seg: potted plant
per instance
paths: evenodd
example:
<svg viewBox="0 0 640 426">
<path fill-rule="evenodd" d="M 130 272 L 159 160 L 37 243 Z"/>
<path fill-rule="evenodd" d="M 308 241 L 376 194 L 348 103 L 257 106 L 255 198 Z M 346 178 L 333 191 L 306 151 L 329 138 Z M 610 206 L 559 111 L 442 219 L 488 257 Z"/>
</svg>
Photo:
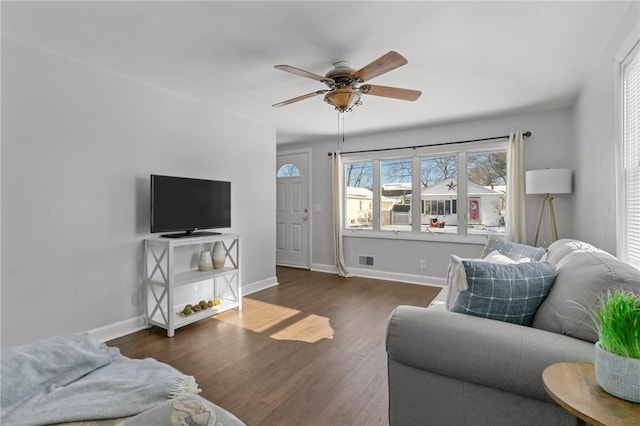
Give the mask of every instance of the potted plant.
<svg viewBox="0 0 640 426">
<path fill-rule="evenodd" d="M 640 296 L 630 291 L 617 290 L 613 293 L 609 292 L 601 297 L 600 306 L 592 311 L 596 321 L 599 339 L 595 346 L 595 374 L 597 383 L 607 392 L 622 399 L 634 402 L 640 402 Z"/>
</svg>

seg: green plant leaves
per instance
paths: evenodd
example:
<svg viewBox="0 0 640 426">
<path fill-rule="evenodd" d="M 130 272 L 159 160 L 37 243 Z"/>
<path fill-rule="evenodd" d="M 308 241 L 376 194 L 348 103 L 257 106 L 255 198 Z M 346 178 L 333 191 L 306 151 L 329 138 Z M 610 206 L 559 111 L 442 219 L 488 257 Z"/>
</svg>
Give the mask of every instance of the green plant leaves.
<svg viewBox="0 0 640 426">
<path fill-rule="evenodd" d="M 599 324 L 599 332 L 600 346 L 606 351 L 630 358 L 640 359 L 640 297 L 633 292 L 617 290 L 613 293 L 609 292 L 601 298 L 600 308 L 592 310 Z"/>
</svg>

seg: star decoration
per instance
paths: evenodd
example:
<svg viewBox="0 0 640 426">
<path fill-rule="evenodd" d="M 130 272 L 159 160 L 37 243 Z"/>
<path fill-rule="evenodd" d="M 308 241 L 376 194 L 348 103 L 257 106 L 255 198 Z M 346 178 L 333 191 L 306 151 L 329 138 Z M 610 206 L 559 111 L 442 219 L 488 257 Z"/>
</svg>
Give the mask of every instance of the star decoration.
<svg viewBox="0 0 640 426">
<path fill-rule="evenodd" d="M 456 190 L 455 189 L 457 185 L 452 181 L 446 185 L 448 186 L 448 187 L 450 191 Z"/>
</svg>

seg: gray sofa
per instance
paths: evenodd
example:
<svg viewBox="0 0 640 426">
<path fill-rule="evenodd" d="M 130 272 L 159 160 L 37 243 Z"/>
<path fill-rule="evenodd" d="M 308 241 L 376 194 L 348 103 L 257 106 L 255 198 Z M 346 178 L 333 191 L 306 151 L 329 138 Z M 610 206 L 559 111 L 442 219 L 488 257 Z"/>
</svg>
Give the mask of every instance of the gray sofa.
<svg viewBox="0 0 640 426">
<path fill-rule="evenodd" d="M 557 362 L 572 361 L 593 362 L 597 334 L 589 316 L 585 311 L 597 305 L 599 295 L 607 290 L 624 289 L 640 293 L 640 271 L 605 252 L 581 241 L 564 239 L 553 243 L 543 259 L 555 266 L 556 278 L 548 294 L 535 313 L 530 327 L 449 311 L 444 302 L 447 289 L 438 298 L 440 302 L 428 307 L 398 306 L 388 321 L 386 346 L 388 357 L 389 425 L 573 425 L 575 420 L 546 394 L 542 381 L 542 372 L 547 366 Z"/>
</svg>

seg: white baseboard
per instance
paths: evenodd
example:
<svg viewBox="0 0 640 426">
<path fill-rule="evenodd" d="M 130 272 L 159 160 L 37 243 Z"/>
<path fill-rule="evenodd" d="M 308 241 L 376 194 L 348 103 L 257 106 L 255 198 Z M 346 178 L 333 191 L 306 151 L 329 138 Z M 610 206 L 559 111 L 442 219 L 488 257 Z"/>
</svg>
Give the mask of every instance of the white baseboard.
<svg viewBox="0 0 640 426">
<path fill-rule="evenodd" d="M 146 328 L 145 316 L 141 315 L 133 318 L 90 330 L 87 333 L 100 342 L 104 342 L 118 338 L 138 331 Z"/>
<path fill-rule="evenodd" d="M 414 284 L 435 286 L 440 287 L 446 287 L 446 278 L 409 274 L 383 271 L 365 268 L 350 268 L 347 269 L 354 276 L 374 279 L 378 279 L 396 281 Z M 312 271 L 337 274 L 337 270 L 335 266 L 331 265 L 317 264 L 313 264 L 311 268 Z"/>
<path fill-rule="evenodd" d="M 144 315 L 143 315 L 87 331 L 92 337 L 101 342 L 105 342 L 111 340 L 142 330 L 146 328 L 146 323 Z M 243 296 L 278 285 L 277 277 L 274 276 L 267 279 L 248 284 L 242 286 L 242 290 Z"/>
<path fill-rule="evenodd" d="M 310 268 L 311 271 L 328 273 L 337 274 L 337 269 L 334 265 L 316 264 L 312 264 Z"/>
<path fill-rule="evenodd" d="M 279 285 L 278 281 L 276 276 L 274 276 L 269 278 L 248 284 L 249 285 L 243 285 L 242 288 L 243 296 L 244 296 L 272 287 Z"/>
</svg>

